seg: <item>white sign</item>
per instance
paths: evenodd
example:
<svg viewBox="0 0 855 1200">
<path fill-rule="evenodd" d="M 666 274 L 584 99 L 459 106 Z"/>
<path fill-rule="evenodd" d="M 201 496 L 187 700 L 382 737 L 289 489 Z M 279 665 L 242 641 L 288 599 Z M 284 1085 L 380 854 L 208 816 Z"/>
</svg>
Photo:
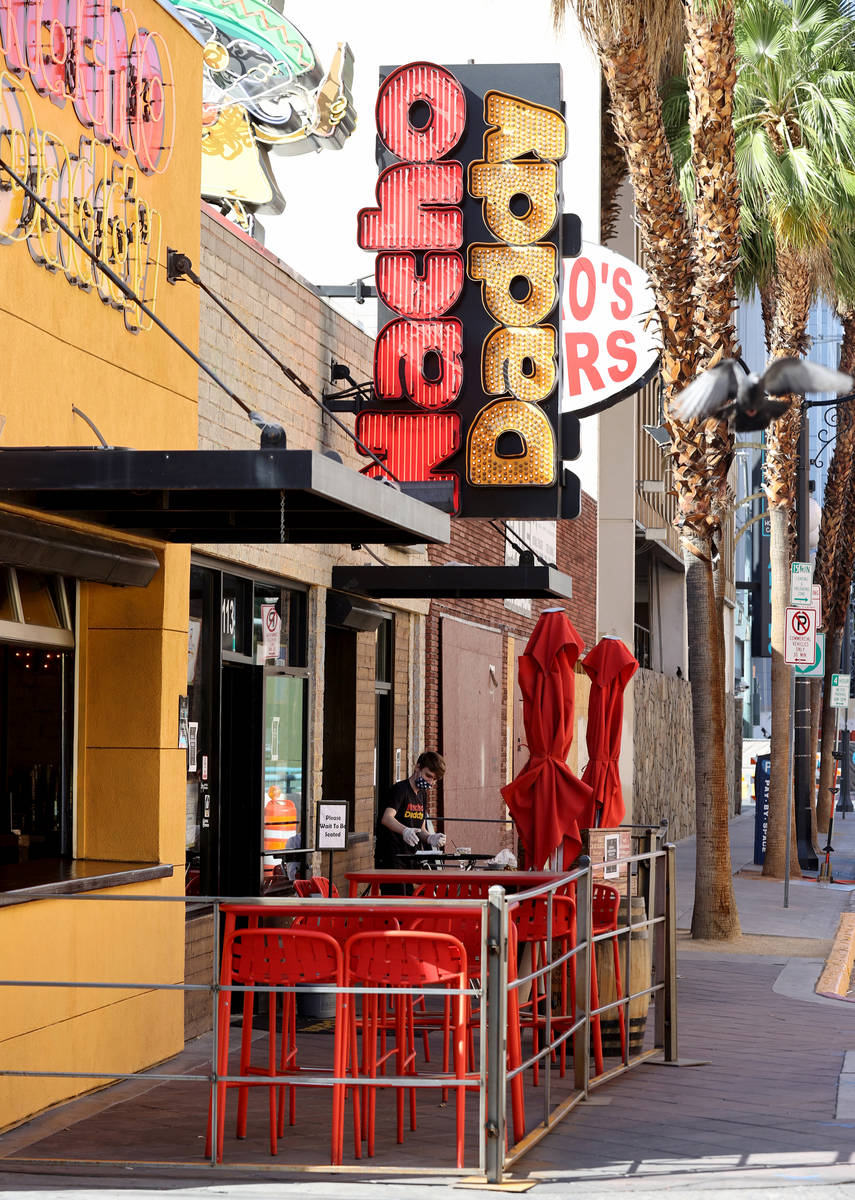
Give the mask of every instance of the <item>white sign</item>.
<svg viewBox="0 0 855 1200">
<path fill-rule="evenodd" d="M 655 301 L 647 274 L 636 264 L 599 245 L 584 242 L 580 256 L 565 263 L 562 297 L 563 327 L 563 381 L 561 411 L 574 412 L 621 395 L 631 394 L 654 367 L 660 354 L 661 334 L 655 310 Z"/>
<path fill-rule="evenodd" d="M 811 606 L 816 610 L 817 616 L 817 627 L 822 626 L 822 587 L 818 584 L 812 584 L 812 601 Z"/>
<path fill-rule="evenodd" d="M 603 878 L 618 878 L 620 873 L 620 869 L 616 861 L 619 857 L 619 834 L 606 834 L 604 837 L 604 859 Z"/>
<path fill-rule="evenodd" d="M 808 666 L 814 664 L 816 653 L 816 613 L 813 608 L 789 607 L 786 610 L 785 633 L 785 662 L 790 665 Z"/>
<path fill-rule="evenodd" d="M 830 706 L 833 708 L 838 708 L 847 709 L 849 704 L 850 682 L 851 678 L 849 674 L 832 674 L 831 681 L 831 691 Z"/>
<path fill-rule="evenodd" d="M 188 762 L 187 767 L 188 773 L 194 773 L 197 769 L 198 737 L 198 722 L 188 722 Z"/>
<path fill-rule="evenodd" d="M 808 678 L 823 678 L 825 671 L 825 633 L 821 632 L 817 632 L 816 637 L 816 648 L 814 661 L 812 665 L 808 666 L 796 666 L 795 671 L 797 679 Z"/>
<path fill-rule="evenodd" d="M 272 659 L 276 660 L 279 656 L 281 620 L 275 604 L 271 603 L 261 603 L 263 654 L 265 660 Z"/>
<path fill-rule="evenodd" d="M 316 847 L 320 850 L 346 849 L 347 841 L 347 824 L 348 806 L 346 802 L 319 802 L 318 806 Z"/>
<path fill-rule="evenodd" d="M 791 566 L 790 604 L 794 606 L 812 606 L 813 598 L 812 590 L 813 586 L 813 569 L 810 563 L 793 562 Z"/>
</svg>

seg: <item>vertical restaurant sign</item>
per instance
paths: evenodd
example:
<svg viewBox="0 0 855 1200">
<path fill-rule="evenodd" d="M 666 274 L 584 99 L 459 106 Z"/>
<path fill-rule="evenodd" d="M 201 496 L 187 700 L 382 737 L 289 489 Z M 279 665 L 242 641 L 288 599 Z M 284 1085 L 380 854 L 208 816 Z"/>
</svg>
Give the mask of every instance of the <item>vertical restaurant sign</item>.
<svg viewBox="0 0 855 1200">
<path fill-rule="evenodd" d="M 382 73 L 376 108 L 379 174 L 375 206 L 358 212 L 358 246 L 377 253 L 375 270 L 380 326 L 374 354 L 374 399 L 357 416 L 357 435 L 401 481 L 452 480 L 457 514 L 552 519 L 578 512 L 578 481 L 563 469 L 559 407 L 560 355 L 561 210 L 560 163 L 566 152 L 566 131 L 561 109 L 558 65 L 448 67 L 417 61 Z M 381 468 L 371 465 L 363 473 L 377 476 Z"/>
<path fill-rule="evenodd" d="M 166 171 L 171 156 L 175 122 L 175 96 L 170 56 L 163 36 L 140 25 L 122 0 L 0 0 L 0 156 L 130 288 L 153 307 L 156 301 L 157 264 L 161 254 L 161 215 L 144 199 L 144 178 Z M 69 284 L 97 293 L 102 301 L 123 313 L 126 327 L 136 333 L 152 324 L 36 203 L 0 168 L 0 243 L 25 242 L 35 264 L 64 275 Z M 72 111 L 81 130 L 77 145 L 67 144 L 51 130 L 51 106 Z"/>
</svg>

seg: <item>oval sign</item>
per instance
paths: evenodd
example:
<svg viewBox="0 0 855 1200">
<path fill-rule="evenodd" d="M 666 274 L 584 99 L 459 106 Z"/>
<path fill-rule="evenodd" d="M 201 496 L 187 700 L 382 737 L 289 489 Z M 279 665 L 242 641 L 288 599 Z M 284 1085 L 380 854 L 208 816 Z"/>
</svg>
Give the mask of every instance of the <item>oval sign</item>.
<svg viewBox="0 0 855 1200">
<path fill-rule="evenodd" d="M 636 264 L 600 245 L 583 242 L 581 255 L 565 261 L 562 286 L 563 390 L 561 409 L 579 416 L 590 415 L 635 392 L 651 378 L 657 370 L 661 343 L 661 332 L 652 289 L 647 273 Z"/>
</svg>

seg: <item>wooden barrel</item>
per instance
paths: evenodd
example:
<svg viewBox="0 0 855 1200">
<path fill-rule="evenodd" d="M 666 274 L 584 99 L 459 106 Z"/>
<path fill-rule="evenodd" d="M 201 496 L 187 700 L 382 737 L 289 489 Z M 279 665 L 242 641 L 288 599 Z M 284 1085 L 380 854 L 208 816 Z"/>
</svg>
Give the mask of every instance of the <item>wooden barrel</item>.
<svg viewBox="0 0 855 1200">
<path fill-rule="evenodd" d="M 618 936 L 619 959 L 623 996 L 651 986 L 652 978 L 651 940 L 649 928 L 643 927 L 632 932 L 629 988 L 626 979 L 626 933 Z M 613 947 L 613 940 L 607 939 L 597 943 L 595 948 L 600 1007 L 616 999 Z M 631 1056 L 642 1051 L 650 998 L 648 994 L 630 1001 L 628 1028 L 629 1050 Z M 618 1019 L 618 1009 L 600 1017 L 603 1055 L 621 1057 L 620 1029 Z M 644 897 L 633 896 L 631 900 L 632 923 L 647 920 Z M 628 924 L 626 901 L 624 896 L 620 902 L 618 927 Z"/>
</svg>

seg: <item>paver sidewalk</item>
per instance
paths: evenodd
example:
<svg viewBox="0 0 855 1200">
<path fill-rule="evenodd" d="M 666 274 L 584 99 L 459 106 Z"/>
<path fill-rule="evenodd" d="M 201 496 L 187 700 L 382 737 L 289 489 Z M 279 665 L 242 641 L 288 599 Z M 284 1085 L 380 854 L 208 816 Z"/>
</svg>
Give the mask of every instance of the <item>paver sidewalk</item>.
<svg viewBox="0 0 855 1200">
<path fill-rule="evenodd" d="M 533 1194 L 577 1198 L 611 1196 L 619 1191 L 765 1197 L 855 1197 L 855 1117 L 838 1118 L 838 1097 L 855 1079 L 855 1054 L 849 1057 L 853 1069 L 839 1087 L 846 1051 L 855 1051 L 855 1004 L 816 997 L 811 991 L 823 959 L 792 954 L 792 939 L 831 940 L 840 914 L 850 908 L 855 894 L 850 886 L 819 886 L 814 880 L 790 884 L 790 908 L 783 909 L 783 884 L 737 874 L 735 884 L 744 933 L 763 936 L 767 953 L 755 954 L 682 948 L 678 957 L 680 1066 L 646 1065 L 598 1090 L 522 1160 L 512 1179 L 535 1183 Z M 26 1147 L 18 1145 L 18 1165 L 0 1159 L 0 1188 L 25 1198 L 49 1194 L 52 1200 L 128 1193 L 140 1199 L 171 1192 L 186 1200 L 226 1196 L 241 1200 L 266 1200 L 287 1191 L 320 1200 L 342 1197 L 448 1200 L 460 1182 L 448 1177 L 424 1178 L 404 1164 L 391 1176 L 366 1165 L 368 1174 L 355 1179 L 325 1174 L 292 1176 L 280 1168 L 270 1182 L 226 1169 L 215 1173 L 136 1169 L 119 1175 L 93 1164 L 69 1179 L 66 1168 L 45 1164 L 36 1171 L 24 1161 Z M 695 848 L 689 840 L 678 847 L 679 925 L 689 925 Z M 750 863 L 753 835 L 751 812 L 731 823 L 734 869 Z M 839 860 L 855 858 L 855 817 L 848 817 L 833 839 Z"/>
</svg>

